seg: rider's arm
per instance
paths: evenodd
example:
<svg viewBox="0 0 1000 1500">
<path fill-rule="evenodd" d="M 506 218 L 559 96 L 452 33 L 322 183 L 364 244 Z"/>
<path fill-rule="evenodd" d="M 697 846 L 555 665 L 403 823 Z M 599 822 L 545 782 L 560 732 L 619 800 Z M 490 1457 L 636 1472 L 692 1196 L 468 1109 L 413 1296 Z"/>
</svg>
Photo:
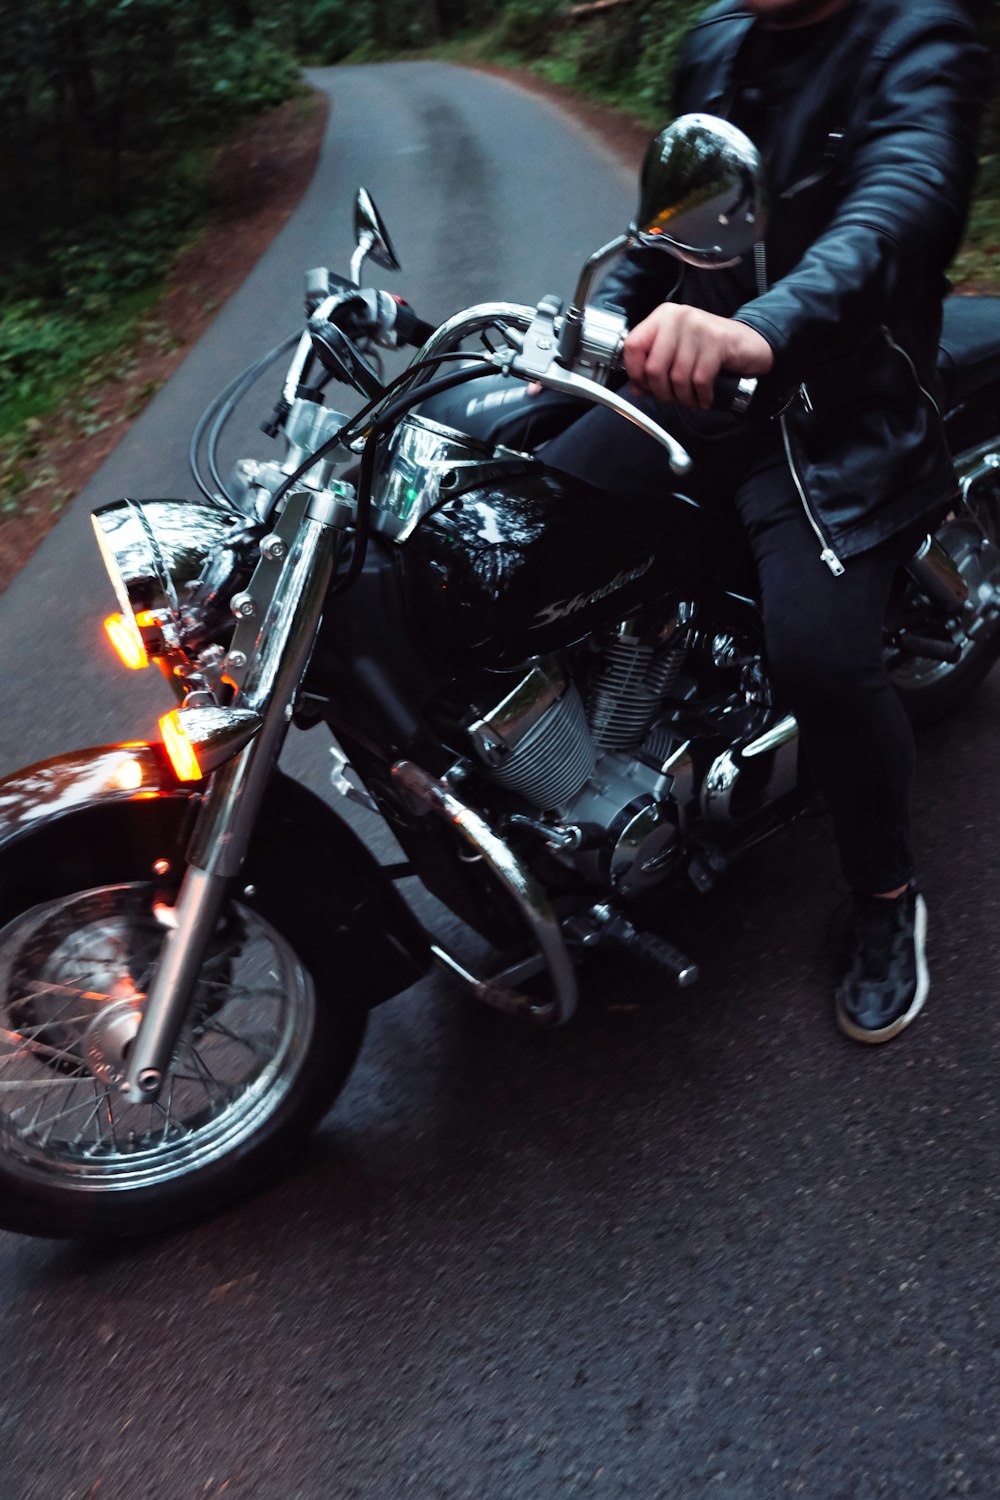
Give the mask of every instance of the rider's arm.
<svg viewBox="0 0 1000 1500">
<path fill-rule="evenodd" d="M 777 374 L 799 379 L 833 347 L 847 349 L 885 319 L 900 285 L 935 286 L 959 244 L 976 168 L 976 124 L 984 88 L 981 50 L 968 29 L 947 16 L 899 38 L 888 33 L 871 64 L 876 70 L 863 119 L 849 130 L 844 178 L 848 185 L 833 218 L 791 271 L 766 292 L 738 309 L 736 318 L 762 335 L 775 351 Z"/>
</svg>

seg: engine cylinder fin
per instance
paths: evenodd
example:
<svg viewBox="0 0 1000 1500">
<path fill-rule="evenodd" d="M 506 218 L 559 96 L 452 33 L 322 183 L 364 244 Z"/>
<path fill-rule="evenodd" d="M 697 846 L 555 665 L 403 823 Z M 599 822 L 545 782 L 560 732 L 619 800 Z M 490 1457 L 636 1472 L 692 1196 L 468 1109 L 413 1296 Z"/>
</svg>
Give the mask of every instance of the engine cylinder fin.
<svg viewBox="0 0 1000 1500">
<path fill-rule="evenodd" d="M 565 693 L 524 736 L 498 766 L 494 764 L 489 773 L 491 779 L 518 793 L 544 810 L 553 809 L 565 803 L 577 794 L 594 772 L 596 756 L 582 700 L 576 688 L 571 685 Z"/>
<path fill-rule="evenodd" d="M 669 693 L 680 667 L 684 652 L 683 644 L 675 642 L 665 651 L 658 652 L 652 644 L 620 639 L 609 644 L 603 653 L 599 667 L 592 676 L 587 708 L 588 718 L 595 743 L 602 750 L 633 748 L 641 743 L 654 720 L 664 697 Z"/>
</svg>

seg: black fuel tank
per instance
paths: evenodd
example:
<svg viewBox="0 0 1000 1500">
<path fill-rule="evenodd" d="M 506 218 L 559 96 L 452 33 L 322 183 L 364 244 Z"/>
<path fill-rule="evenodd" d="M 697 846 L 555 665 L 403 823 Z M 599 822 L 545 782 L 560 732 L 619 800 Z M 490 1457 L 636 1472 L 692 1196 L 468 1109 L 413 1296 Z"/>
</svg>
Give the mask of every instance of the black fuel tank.
<svg viewBox="0 0 1000 1500">
<path fill-rule="evenodd" d="M 680 498 L 614 500 L 602 492 L 539 467 L 467 490 L 429 513 L 400 549 L 409 629 L 434 653 L 455 666 L 507 667 L 565 646 L 628 615 L 640 602 L 678 592 L 689 598 L 698 595 L 708 554 L 705 514 Z"/>
</svg>

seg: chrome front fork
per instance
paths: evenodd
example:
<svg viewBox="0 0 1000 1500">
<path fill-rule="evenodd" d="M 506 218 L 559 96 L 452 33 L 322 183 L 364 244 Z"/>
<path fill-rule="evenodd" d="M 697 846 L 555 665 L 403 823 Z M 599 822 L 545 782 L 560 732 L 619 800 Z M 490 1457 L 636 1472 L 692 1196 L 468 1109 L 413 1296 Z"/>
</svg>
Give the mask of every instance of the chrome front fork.
<svg viewBox="0 0 1000 1500">
<path fill-rule="evenodd" d="M 294 697 L 311 654 L 334 564 L 343 517 L 319 496 L 303 491 L 290 496 L 274 535 L 280 544 L 264 555 L 242 600 L 243 620 L 236 637 L 253 639 L 249 650 L 229 653 L 241 661 L 237 706 L 254 709 L 264 721 L 254 740 L 213 775 L 188 848 L 187 867 L 135 1037 L 129 1051 L 120 1088 L 129 1098 L 150 1103 L 157 1099 L 179 1040 L 208 944 L 230 887 L 243 865 L 256 819 L 290 721 Z"/>
</svg>

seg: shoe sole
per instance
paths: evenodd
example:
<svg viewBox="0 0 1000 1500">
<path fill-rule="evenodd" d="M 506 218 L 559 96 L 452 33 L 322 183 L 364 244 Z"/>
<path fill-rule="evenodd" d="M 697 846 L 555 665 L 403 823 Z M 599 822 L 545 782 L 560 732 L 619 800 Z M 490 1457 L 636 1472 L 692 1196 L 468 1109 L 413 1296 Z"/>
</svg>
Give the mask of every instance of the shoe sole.
<svg viewBox="0 0 1000 1500">
<path fill-rule="evenodd" d="M 841 1031 L 851 1039 L 864 1044 L 880 1044 L 892 1039 L 910 1024 L 923 1008 L 929 989 L 929 977 L 925 952 L 926 926 L 926 905 L 921 895 L 916 898 L 914 930 L 917 982 L 914 998 L 908 1010 L 887 1026 L 876 1030 L 870 1030 L 857 1026 L 849 1017 L 843 1007 L 839 991 L 836 1002 L 836 1021 Z"/>
</svg>

